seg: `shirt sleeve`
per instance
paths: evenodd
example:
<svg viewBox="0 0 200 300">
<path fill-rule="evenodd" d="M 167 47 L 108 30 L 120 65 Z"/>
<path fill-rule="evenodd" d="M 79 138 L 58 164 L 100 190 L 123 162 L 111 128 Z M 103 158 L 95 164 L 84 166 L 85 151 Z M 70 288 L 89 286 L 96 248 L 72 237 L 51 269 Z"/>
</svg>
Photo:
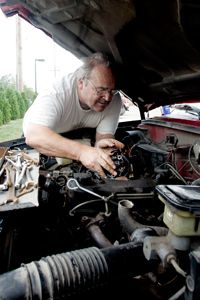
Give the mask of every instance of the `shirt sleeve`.
<svg viewBox="0 0 200 300">
<path fill-rule="evenodd" d="M 44 92 L 37 96 L 37 97 L 33 103 L 29 108 L 26 113 L 23 120 L 23 131 L 26 136 L 26 131 L 30 123 L 46 126 L 51 129 L 55 131 L 56 131 L 57 126 L 59 123 L 62 113 L 63 109 L 62 102 L 62 97 L 64 97 L 61 92 L 59 93 L 52 89 L 52 91 L 48 92 Z"/>
<path fill-rule="evenodd" d="M 104 112 L 105 112 L 102 119 L 96 129 L 96 132 L 100 134 L 110 134 L 114 135 L 116 131 L 118 125 L 119 119 L 122 103 L 121 98 L 119 94 L 118 94 L 114 96 L 111 102 Z"/>
</svg>

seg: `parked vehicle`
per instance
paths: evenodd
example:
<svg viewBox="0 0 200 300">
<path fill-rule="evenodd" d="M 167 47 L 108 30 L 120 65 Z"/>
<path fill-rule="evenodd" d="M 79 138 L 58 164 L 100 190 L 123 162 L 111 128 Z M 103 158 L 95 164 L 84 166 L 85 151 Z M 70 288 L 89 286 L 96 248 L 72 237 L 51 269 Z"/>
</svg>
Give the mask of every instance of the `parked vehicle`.
<svg viewBox="0 0 200 300">
<path fill-rule="evenodd" d="M 0 239 L 0 299 L 57 299 L 76 298 L 98 299 L 110 295 L 114 297 L 131 297 L 135 299 L 172 300 L 178 299 L 195 300 L 199 299 L 200 282 L 200 225 L 199 221 L 200 205 L 200 120 L 192 118 L 193 111 L 188 114 L 189 118 L 173 118 L 171 114 L 145 118 L 146 113 L 155 108 L 191 101 L 196 102 L 200 100 L 200 2 L 193 0 L 186 0 L 84 1 L 44 1 L 39 0 L 23 1 L 12 1 L 0 0 L 1 8 L 8 17 L 16 13 L 54 38 L 56 42 L 79 58 L 97 51 L 103 51 L 112 56 L 118 65 L 119 88 L 137 104 L 141 119 L 134 119 L 120 122 L 115 136 L 126 145 L 123 150 L 114 152 L 112 157 L 118 172 L 116 177 L 107 174 L 107 179 L 102 181 L 96 173 L 88 170 L 75 161 L 68 160 L 64 161 L 42 155 L 33 149 L 27 147 L 23 138 L 1 144 Z M 93 139 L 94 131 L 88 129 L 75 131 L 67 134 L 70 138 L 80 139 L 84 142 Z M 24 183 L 24 187 L 20 194 L 14 189 L 15 169 L 23 167 L 25 178 L 20 178 L 19 183 Z"/>
</svg>

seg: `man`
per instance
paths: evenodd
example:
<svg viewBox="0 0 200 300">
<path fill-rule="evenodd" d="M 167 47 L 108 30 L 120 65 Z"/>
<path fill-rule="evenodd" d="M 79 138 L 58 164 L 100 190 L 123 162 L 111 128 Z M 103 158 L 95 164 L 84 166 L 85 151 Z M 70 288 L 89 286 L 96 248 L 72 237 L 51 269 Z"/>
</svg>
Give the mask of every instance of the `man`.
<svg viewBox="0 0 200 300">
<path fill-rule="evenodd" d="M 25 114 L 23 125 L 23 129 L 27 144 L 36 149 L 41 153 L 50 156 L 68 158 L 79 161 L 87 168 L 97 172 L 101 177 L 105 177 L 105 169 L 114 176 L 116 176 L 115 165 L 111 158 L 111 152 L 106 149 L 121 148 L 125 145 L 113 138 L 118 124 L 121 107 L 121 99 L 119 94 L 115 89 L 115 80 L 113 71 L 109 61 L 102 53 L 96 53 L 89 57 L 85 58 L 83 65 L 73 73 L 63 77 L 61 81 L 56 83 L 51 90 L 47 93 L 40 94 Z M 85 145 L 76 141 L 62 137 L 60 134 L 65 132 L 84 127 L 96 128 L 96 140 L 95 147 Z"/>
</svg>

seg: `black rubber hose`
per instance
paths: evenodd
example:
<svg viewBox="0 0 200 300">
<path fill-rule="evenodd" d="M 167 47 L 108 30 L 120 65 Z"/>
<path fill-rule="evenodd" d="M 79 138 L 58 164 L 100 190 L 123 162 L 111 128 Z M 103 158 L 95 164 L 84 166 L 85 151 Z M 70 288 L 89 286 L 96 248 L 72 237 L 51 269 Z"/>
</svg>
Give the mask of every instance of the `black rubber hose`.
<svg viewBox="0 0 200 300">
<path fill-rule="evenodd" d="M 80 291 L 100 285 L 107 281 L 108 273 L 108 267 L 104 256 L 97 247 L 88 248 L 60 254 L 44 257 L 39 261 L 29 263 L 13 271 L 0 275 L 0 300 L 27 299 L 25 300 L 32 299 L 42 300 L 49 299 L 63 299 L 62 297 L 69 296 Z"/>
<path fill-rule="evenodd" d="M 64 299 L 69 296 L 79 294 L 83 291 L 87 291 L 108 283 L 110 279 L 130 274 L 139 275 L 152 269 L 152 265 L 145 260 L 142 250 L 142 244 L 129 243 L 117 246 L 113 246 L 108 248 L 100 249 L 93 247 L 69 252 L 45 257 L 38 261 L 23 265 L 17 269 L 0 275 L 0 300 L 15 300 L 19 299 L 30 300 Z"/>
<path fill-rule="evenodd" d="M 112 244 L 103 233 L 98 225 L 94 224 L 92 224 L 87 227 L 87 228 L 89 232 L 91 235 L 91 236 L 95 242 L 97 247 L 99 248 L 103 248 L 112 246 Z"/>
<path fill-rule="evenodd" d="M 151 270 L 152 272 L 153 264 L 145 259 L 143 252 L 143 246 L 144 245 L 133 242 L 128 243 L 115 246 L 111 247 L 102 249 L 101 250 L 105 257 L 108 266 L 109 272 L 110 277 L 115 278 L 119 278 L 125 276 L 127 276 L 131 274 L 131 276 L 136 276 L 141 275 Z"/>
</svg>

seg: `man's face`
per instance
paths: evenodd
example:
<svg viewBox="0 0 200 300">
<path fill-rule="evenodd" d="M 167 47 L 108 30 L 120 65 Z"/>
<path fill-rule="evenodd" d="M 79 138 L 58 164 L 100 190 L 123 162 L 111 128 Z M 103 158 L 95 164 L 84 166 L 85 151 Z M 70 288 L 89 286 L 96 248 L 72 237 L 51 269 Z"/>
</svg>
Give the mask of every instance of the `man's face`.
<svg viewBox="0 0 200 300">
<path fill-rule="evenodd" d="M 82 79 L 82 83 L 79 88 L 80 90 L 80 97 L 81 105 L 89 108 L 97 112 L 101 112 L 102 111 L 108 106 L 111 101 L 113 97 L 113 95 L 116 91 L 114 90 L 115 84 L 115 80 L 114 78 L 111 70 L 102 65 L 97 65 L 92 71 L 88 79 Z"/>
</svg>

